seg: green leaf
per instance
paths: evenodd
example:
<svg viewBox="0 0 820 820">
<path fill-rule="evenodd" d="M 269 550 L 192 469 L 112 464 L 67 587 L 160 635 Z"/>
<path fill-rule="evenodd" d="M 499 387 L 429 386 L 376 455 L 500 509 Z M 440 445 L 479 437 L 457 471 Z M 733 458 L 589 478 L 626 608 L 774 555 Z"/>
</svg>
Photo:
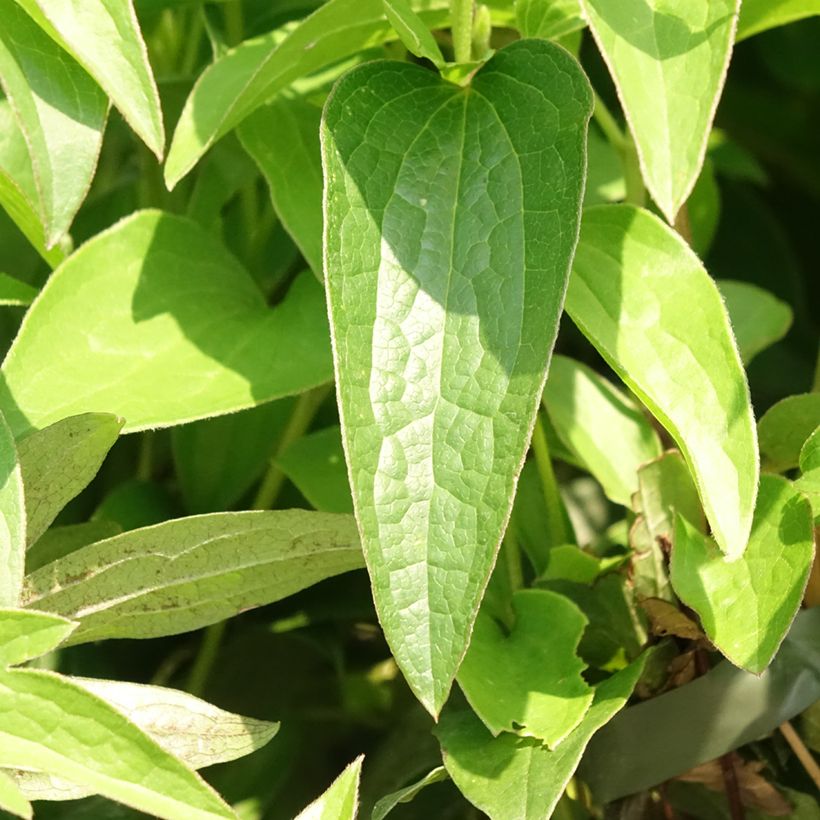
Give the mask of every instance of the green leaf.
<svg viewBox="0 0 820 820">
<path fill-rule="evenodd" d="M 583 18 L 579 0 L 515 0 L 516 25 L 523 37 L 535 37 L 547 39 L 554 39 L 583 28 L 586 24 Z"/>
<path fill-rule="evenodd" d="M 378 800 L 372 809 L 371 820 L 383 820 L 397 805 L 410 802 L 422 789 L 429 785 L 446 780 L 449 776 L 443 766 L 438 766 L 417 781 Z"/>
<path fill-rule="evenodd" d="M 581 721 L 591 704 L 594 694 L 581 675 L 586 666 L 575 654 L 588 620 L 571 601 L 555 593 L 536 589 L 518 591 L 513 597 L 514 623 L 509 633 L 482 609 L 476 620 L 469 648 L 458 671 L 457 680 L 474 710 L 494 736 L 507 731 L 539 739 L 551 748 L 559 745 Z"/>
<path fill-rule="evenodd" d="M 759 474 L 757 441 L 746 379 L 718 290 L 698 259 L 677 234 L 648 212 L 625 204 L 590 208 L 585 213 L 566 303 L 567 313 L 617 373 L 671 434 L 687 459 L 718 545 L 732 558 L 741 555 L 749 536 Z"/>
<path fill-rule="evenodd" d="M 457 87 L 412 64 L 379 62 L 355 68 L 338 83 L 325 108 L 322 131 L 325 178 L 325 263 L 343 433 L 353 495 L 379 616 L 391 649 L 414 692 L 431 713 L 438 713 L 451 687 L 507 520 L 554 341 L 575 239 L 584 172 L 584 141 L 592 103 L 588 84 L 573 57 L 545 40 L 518 41 L 499 52 L 479 70 L 468 88 Z"/>
<path fill-rule="evenodd" d="M 766 290 L 750 283 L 727 280 L 722 280 L 717 283 L 726 305 L 739 350 L 744 363 L 748 364 L 756 355 L 785 336 L 792 324 L 792 311 L 788 304 L 778 299 Z"/>
<path fill-rule="evenodd" d="M 281 95 L 268 104 L 259 108 L 241 124 L 238 134 L 243 146 L 255 161 L 266 179 L 275 211 L 317 277 L 322 279 L 322 178 L 319 139 L 320 109 L 301 98 Z"/>
<path fill-rule="evenodd" d="M 600 804 L 651 788 L 702 763 L 713 760 L 732 750 L 764 737 L 820 698 L 820 607 L 800 613 L 770 668 L 760 676 L 745 672 L 725 661 L 690 683 L 627 709 L 606 725 L 590 744 L 578 775 L 589 785 L 596 803 Z"/>
<path fill-rule="evenodd" d="M 103 89 L 131 127 L 157 157 L 162 158 L 165 139 L 160 100 L 135 12 L 132 0 L 85 0 L 80 6 L 70 0 L 16 0 L 47 34 L 74 57 Z"/>
<path fill-rule="evenodd" d="M 0 668 L 24 663 L 39 657 L 56 648 L 78 625 L 59 616 L 43 612 L 14 609 L 0 610 Z"/>
<path fill-rule="evenodd" d="M 820 526 L 820 427 L 818 427 L 806 441 L 801 450 L 799 464 L 802 475 L 794 482 L 794 486 L 808 498 L 813 510 L 815 527 Z"/>
<path fill-rule="evenodd" d="M 0 305 L 15 306 L 29 306 L 38 293 L 37 289 L 5 273 L 0 273 Z"/>
<path fill-rule="evenodd" d="M 12 778 L 0 769 L 0 810 L 6 811 L 19 817 L 29 819 L 33 817 L 33 808 Z"/>
<path fill-rule="evenodd" d="M 702 167 L 712 122 L 730 58 L 740 0 L 690 0 L 668 3 L 657 0 L 580 0 L 597 44 L 613 78 L 636 145 L 645 184 L 668 221 L 672 223 L 691 192 Z"/>
<path fill-rule="evenodd" d="M 26 552 L 26 574 L 30 574 L 40 568 L 86 545 L 112 537 L 121 533 L 123 529 L 117 523 L 103 520 L 93 520 L 83 523 L 49 528 Z"/>
<path fill-rule="evenodd" d="M 636 405 L 608 381 L 583 364 L 562 356 L 554 356 L 543 396 L 543 402 L 554 428 L 564 443 L 601 484 L 608 497 L 616 503 L 629 506 L 632 494 L 638 490 L 637 471 L 641 464 L 660 455 L 661 445 L 657 434 Z"/>
<path fill-rule="evenodd" d="M 279 30 L 244 42 L 209 66 L 199 77 L 186 103 L 176 128 L 165 165 L 165 181 L 170 189 L 186 175 L 210 146 L 236 126 L 251 113 L 297 79 L 364 49 L 395 38 L 395 32 L 385 16 L 382 0 L 330 0 L 284 36 Z M 422 19 L 428 24 L 442 24 L 447 20 L 446 3 L 438 3 L 440 11 L 424 15 Z M 436 5 L 435 0 L 419 3 L 422 8 Z"/>
<path fill-rule="evenodd" d="M 104 94 L 80 66 L 42 31 L 13 0 L 0 0 L 0 16 L 4 20 L 0 32 L 0 81 L 25 137 L 34 180 L 35 196 L 28 202 L 38 214 L 43 227 L 46 248 L 50 248 L 66 233 L 89 188 L 96 167 L 108 110 L 108 102 Z"/>
<path fill-rule="evenodd" d="M 811 16 L 820 15 L 820 0 L 743 0 L 737 32 L 737 42 L 769 29 L 781 26 Z"/>
<path fill-rule="evenodd" d="M 359 756 L 350 764 L 346 768 L 324 793 L 301 812 L 294 820 L 355 820 L 357 813 L 359 783 L 363 756 Z"/>
<path fill-rule="evenodd" d="M 577 766 L 592 735 L 625 705 L 645 665 L 642 658 L 611 677 L 596 687 L 592 705 L 581 723 L 555 750 L 549 750 L 537 740 L 504 733 L 495 739 L 472 713 L 445 711 L 435 732 L 441 741 L 445 767 L 460 790 L 468 800 L 491 817 L 525 820 L 541 820 L 550 816 Z"/>
<path fill-rule="evenodd" d="M 19 603 L 24 573 L 26 539 L 26 516 L 23 483 L 20 466 L 13 436 L 1 413 L 0 416 L 0 607 L 16 607 Z"/>
<path fill-rule="evenodd" d="M 758 424 L 760 447 L 766 469 L 775 472 L 783 472 L 798 466 L 801 449 L 820 421 L 820 393 L 808 393 L 790 396 L 776 403 L 763 415 Z"/>
<path fill-rule="evenodd" d="M 326 512 L 353 513 L 353 506 L 343 452 L 340 427 L 333 426 L 299 438 L 275 459 L 277 464 L 315 509 Z"/>
<path fill-rule="evenodd" d="M 236 817 L 231 810 L 207 784 L 107 703 L 66 678 L 41 670 L 19 669 L 0 672 L 0 713 L 4 715 L 0 736 L 0 767 L 42 770 L 87 787 L 104 796 L 169 820 L 186 820 Z"/>
<path fill-rule="evenodd" d="M 408 51 L 418 57 L 427 59 L 440 69 L 445 62 L 437 42 L 426 25 L 410 6 L 407 0 L 383 0 L 384 13 L 393 28 Z"/>
<path fill-rule="evenodd" d="M 353 519 L 347 516 L 294 510 L 269 512 L 222 513 L 172 520 L 147 528 L 131 531 L 83 548 L 27 576 L 27 606 L 61 614 L 82 622 L 70 640 L 71 644 L 115 637 L 145 638 L 187 632 L 227 618 L 245 610 L 282 599 L 321 580 L 363 566 L 363 562 Z"/>
<path fill-rule="evenodd" d="M 45 233 L 38 214 L 31 203 L 37 201 L 38 196 L 26 140 L 7 99 L 0 99 L 0 203 L 15 224 L 43 259 L 54 269 L 66 256 L 64 248 L 59 244 L 47 251 Z"/>
<path fill-rule="evenodd" d="M 760 488 L 751 537 L 746 552 L 734 562 L 727 561 L 713 544 L 680 515 L 677 519 L 671 565 L 671 580 L 677 595 L 700 616 L 704 630 L 714 645 L 734 664 L 757 674 L 765 670 L 777 651 L 800 605 L 814 558 L 812 513 L 808 501 L 783 478 L 764 474 L 761 479 Z"/>
<path fill-rule="evenodd" d="M 84 412 L 111 412 L 126 419 L 124 432 L 174 424 L 237 410 L 322 384 L 332 377 L 324 296 L 314 277 L 304 274 L 297 279 L 284 301 L 271 311 L 250 276 L 211 234 L 187 219 L 154 211 L 141 211 L 91 239 L 56 271 L 27 315 L 2 368 L 6 383 L 1 404 L 17 434 Z"/>
<path fill-rule="evenodd" d="M 17 446 L 24 489 L 27 520 L 26 541 L 30 546 L 43 534 L 66 504 L 80 493 L 94 478 L 107 454 L 117 439 L 124 421 L 112 415 L 88 413 L 67 418 L 29 435 L 19 441 Z"/>
</svg>

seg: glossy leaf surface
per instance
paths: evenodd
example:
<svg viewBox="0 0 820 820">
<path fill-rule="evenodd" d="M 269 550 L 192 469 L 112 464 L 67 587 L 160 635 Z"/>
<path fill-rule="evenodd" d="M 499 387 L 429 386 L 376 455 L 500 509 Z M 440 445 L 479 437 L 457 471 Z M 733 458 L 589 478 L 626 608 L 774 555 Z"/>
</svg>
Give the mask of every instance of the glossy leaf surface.
<svg viewBox="0 0 820 820">
<path fill-rule="evenodd" d="M 141 211 L 87 242 L 53 275 L 28 313 L 3 366 L 5 389 L 0 404 L 17 434 L 84 412 L 110 412 L 125 418 L 125 432 L 174 424 L 236 410 L 308 389 L 331 379 L 332 373 L 322 289 L 309 273 L 298 277 L 282 303 L 270 310 L 254 281 L 216 239 L 190 220 L 154 211 Z M 54 357 L 55 346 L 62 352 L 59 360 Z"/>
<path fill-rule="evenodd" d="M 325 178 L 325 262 L 343 433 L 354 500 L 381 623 L 401 670 L 426 708 L 436 714 L 448 694 L 498 548 L 532 426 L 555 335 L 575 239 L 584 173 L 584 140 L 591 104 L 588 83 L 575 62 L 564 50 L 545 41 L 522 41 L 496 53 L 465 88 L 457 87 L 414 65 L 376 62 L 352 70 L 337 85 L 325 109 L 322 129 Z"/>
<path fill-rule="evenodd" d="M 269 512 L 222 513 L 168 521 L 155 526 L 132 531 L 83 548 L 27 576 L 27 605 L 82 621 L 70 641 L 83 642 L 113 637 L 152 637 L 189 631 L 229 617 L 247 609 L 281 599 L 323 579 L 363 566 L 363 561 L 352 517 L 293 510 Z"/>
<path fill-rule="evenodd" d="M 693 473 L 710 524 L 721 549 L 733 558 L 742 554 L 749 536 L 759 474 L 757 440 L 747 383 L 722 300 L 715 285 L 696 256 L 676 233 L 648 212 L 626 205 L 596 207 L 586 210 L 566 302 L 567 313 L 617 373 L 677 441 Z"/>
<path fill-rule="evenodd" d="M 796 491 L 788 481 L 777 476 L 763 475 L 749 544 L 743 556 L 730 563 L 711 542 L 683 518 L 677 518 L 671 566 L 671 580 L 677 596 L 700 616 L 704 630 L 714 645 L 736 665 L 758 674 L 766 668 L 780 645 L 800 605 L 814 557 L 812 513 L 807 499 Z"/>
<path fill-rule="evenodd" d="M 591 30 L 613 78 L 635 141 L 646 186 L 670 223 L 691 192 L 701 170 L 712 121 L 730 58 L 740 0 L 601 0 L 580 0 Z"/>
</svg>

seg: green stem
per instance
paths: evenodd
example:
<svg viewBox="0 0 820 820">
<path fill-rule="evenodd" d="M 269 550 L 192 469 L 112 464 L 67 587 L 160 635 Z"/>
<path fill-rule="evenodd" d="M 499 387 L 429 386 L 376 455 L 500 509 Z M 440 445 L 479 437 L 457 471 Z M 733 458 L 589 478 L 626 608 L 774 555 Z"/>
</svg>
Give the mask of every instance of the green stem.
<svg viewBox="0 0 820 820">
<path fill-rule="evenodd" d="M 193 74 L 196 64 L 202 35 L 204 31 L 204 12 L 200 3 L 191 8 L 190 26 L 186 36 L 186 45 L 180 61 L 179 72 L 182 77 L 187 77 Z"/>
<path fill-rule="evenodd" d="M 467 63 L 471 61 L 472 53 L 472 32 L 474 0 L 451 0 L 451 27 L 453 38 L 455 62 L 460 63 Z"/>
<path fill-rule="evenodd" d="M 229 47 L 233 47 L 239 44 L 243 40 L 244 28 L 241 0 L 235 0 L 224 5 L 224 16 L 226 35 L 226 39 Z"/>
<path fill-rule="evenodd" d="M 196 696 L 202 696 L 211 671 L 217 658 L 226 627 L 228 621 L 223 621 L 211 625 L 205 630 L 199 650 L 188 679 L 186 688 L 189 693 Z"/>
<path fill-rule="evenodd" d="M 593 90 L 594 104 L 593 113 L 593 117 L 600 127 L 605 136 L 615 149 L 622 153 L 628 140 L 619 125 L 597 92 Z"/>
<path fill-rule="evenodd" d="M 642 207 L 646 204 L 646 191 L 641 172 L 638 154 L 633 140 L 629 137 L 622 152 L 626 190 L 625 202 Z"/>
<path fill-rule="evenodd" d="M 532 446 L 542 486 L 549 526 L 549 533 L 550 541 L 553 546 L 572 542 L 566 523 L 564 508 L 551 460 L 546 436 L 540 414 L 536 418 L 532 441 Z"/>
<path fill-rule="evenodd" d="M 252 506 L 253 509 L 270 509 L 275 501 L 285 479 L 285 475 L 277 465 L 276 460 L 289 446 L 306 432 L 329 390 L 328 386 L 323 386 L 300 395 L 287 426 L 283 432 L 275 453 L 271 460 L 269 468 L 260 486 Z"/>
</svg>

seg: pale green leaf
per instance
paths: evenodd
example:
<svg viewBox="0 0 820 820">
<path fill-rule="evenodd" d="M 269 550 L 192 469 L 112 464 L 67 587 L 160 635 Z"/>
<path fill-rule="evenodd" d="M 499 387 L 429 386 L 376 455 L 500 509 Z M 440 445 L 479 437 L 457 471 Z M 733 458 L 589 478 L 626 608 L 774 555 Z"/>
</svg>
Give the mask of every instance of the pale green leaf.
<svg viewBox="0 0 820 820">
<path fill-rule="evenodd" d="M 391 813 L 397 805 L 410 802 L 424 788 L 429 785 L 446 780 L 449 776 L 444 766 L 438 766 L 417 781 L 378 800 L 372 809 L 371 820 L 382 820 Z"/>
<path fill-rule="evenodd" d="M 26 540 L 26 516 L 22 476 L 14 439 L 11 431 L 0 413 L 0 607 L 16 607 L 19 603 L 24 573 Z"/>
<path fill-rule="evenodd" d="M 167 521 L 154 526 L 125 533 L 78 550 L 26 577 L 27 606 L 71 617 L 82 622 L 68 642 L 76 643 L 116 637 L 144 638 L 187 632 L 228 618 L 250 608 L 274 602 L 329 577 L 363 566 L 363 562 L 353 517 L 297 510 L 266 512 L 220 513 Z"/>
<path fill-rule="evenodd" d="M 587 154 L 587 177 L 584 200 L 585 206 L 621 201 L 625 198 L 626 190 L 622 158 L 613 145 L 595 128 L 590 127 L 588 137 Z"/>
<path fill-rule="evenodd" d="M 796 488 L 806 495 L 812 507 L 816 527 L 820 526 L 820 426 L 818 426 L 802 447 L 800 455 L 799 464 L 802 475 L 794 483 Z"/>
<path fill-rule="evenodd" d="M 705 632 L 717 648 L 736 665 L 758 674 L 766 668 L 777 651 L 800 605 L 814 556 L 812 514 L 807 500 L 782 477 L 764 474 L 761 478 L 760 490 L 750 542 L 743 556 L 732 562 L 728 561 L 712 543 L 681 516 L 677 517 L 671 567 L 671 580 L 677 596 L 699 615 Z"/>
<path fill-rule="evenodd" d="M 547 565 L 539 576 L 539 580 L 563 580 L 581 584 L 592 584 L 604 570 L 608 561 L 613 559 L 600 559 L 572 544 L 553 546 L 547 554 Z M 623 560 L 619 556 L 615 561 L 619 562 Z"/>
<path fill-rule="evenodd" d="M 316 509 L 325 512 L 350 513 L 353 509 L 339 426 L 333 426 L 301 437 L 276 458 L 277 465 Z"/>
<path fill-rule="evenodd" d="M 320 109 L 301 98 L 281 95 L 272 102 L 258 109 L 241 124 L 238 134 L 243 146 L 254 159 L 265 177 L 276 213 L 318 278 L 322 279 L 322 178 L 319 139 Z"/>
<path fill-rule="evenodd" d="M 391 649 L 414 692 L 433 714 L 446 700 L 495 558 L 534 421 L 561 310 L 567 273 L 575 242 L 584 171 L 584 141 L 592 103 L 588 84 L 573 57 L 548 41 L 529 40 L 502 49 L 477 72 L 469 88 L 458 87 L 411 63 L 376 62 L 354 69 L 338 83 L 325 108 L 322 131 L 325 178 L 325 263 L 343 433 L 353 495 L 379 616 Z"/>
<path fill-rule="evenodd" d="M 505 732 L 495 739 L 471 712 L 451 713 L 445 710 L 436 732 L 442 745 L 445 767 L 460 790 L 469 801 L 493 818 L 514 818 L 518 820 L 543 820 L 550 816 L 574 772 L 591 737 L 624 706 L 643 670 L 646 660 L 641 658 L 596 687 L 592 705 L 581 723 L 556 749 L 551 751 L 536 740 Z"/>
<path fill-rule="evenodd" d="M 165 138 L 159 97 L 132 0 L 83 0 L 82 4 L 71 0 L 15 0 L 45 31 L 80 63 L 106 93 L 131 127 L 158 158 L 162 159 Z"/>
<path fill-rule="evenodd" d="M 717 283 L 726 305 L 742 359 L 747 364 L 760 352 L 784 337 L 792 324 L 792 311 L 788 304 L 778 299 L 767 291 L 753 284 L 738 281 L 722 280 Z"/>
<path fill-rule="evenodd" d="M 0 809 L 27 820 L 33 817 L 33 808 L 12 778 L 0 769 Z"/>
<path fill-rule="evenodd" d="M 740 0 L 580 0 L 591 30 L 614 81 L 635 141 L 645 184 L 670 224 L 688 197 L 698 177 L 705 155 L 709 133 L 730 58 Z"/>
<path fill-rule="evenodd" d="M 0 766 L 45 771 L 91 789 L 97 793 L 168 820 L 200 820 L 235 817 L 234 813 L 205 782 L 107 703 L 66 678 L 41 670 L 18 669 L 0 672 Z"/>
<path fill-rule="evenodd" d="M 0 668 L 20 664 L 39 657 L 55 648 L 76 628 L 76 624 L 60 616 L 31 610 L 3 609 L 0 613 Z"/>
<path fill-rule="evenodd" d="M 93 520 L 79 524 L 51 527 L 34 543 L 26 551 L 26 573 L 28 574 L 86 545 L 112 537 L 121 533 L 123 529 L 117 523 L 104 520 Z"/>
<path fill-rule="evenodd" d="M 38 293 L 37 289 L 5 273 L 0 273 L 0 305 L 15 306 L 26 306 L 30 304 Z"/>
<path fill-rule="evenodd" d="M 295 80 L 364 49 L 395 38 L 395 32 L 385 16 L 382 0 L 330 0 L 283 37 L 276 31 L 242 43 L 212 64 L 201 74 L 186 103 L 175 130 L 165 166 L 165 181 L 171 188 L 187 174 L 210 145 L 237 125 L 247 116 Z M 427 25 L 442 25 L 447 19 L 447 3 L 425 0 L 414 5 L 417 11 L 438 7 L 438 11 L 421 16 Z"/>
<path fill-rule="evenodd" d="M 28 202 L 38 214 L 43 228 L 46 247 L 51 248 L 68 229 L 89 188 L 96 166 L 108 109 L 108 100 L 90 76 L 67 54 L 12 0 L 0 0 L 0 16 L 4 22 L 0 30 L 0 81 L 26 140 L 34 180 L 35 196 Z"/>
<path fill-rule="evenodd" d="M 408 51 L 418 57 L 427 59 L 437 67 L 442 67 L 445 62 L 439 47 L 429 29 L 421 19 L 413 10 L 407 0 L 382 0 L 385 14 L 391 25 Z"/>
<path fill-rule="evenodd" d="M 548 39 L 554 39 L 580 29 L 586 25 L 583 18 L 579 0 L 516 0 L 515 4 L 516 24 L 523 37 L 538 37 Z"/>
<path fill-rule="evenodd" d="M 363 756 L 359 756 L 350 764 L 346 768 L 322 795 L 303 810 L 295 820 L 355 820 L 357 814 L 359 783 Z"/>
<path fill-rule="evenodd" d="M 638 490 L 637 471 L 641 464 L 661 455 L 660 440 L 651 425 L 631 399 L 618 390 L 608 381 L 583 364 L 562 356 L 554 356 L 543 396 L 543 402 L 555 430 L 564 443 L 600 483 L 608 497 L 616 503 L 629 506 L 632 494 Z"/>
<path fill-rule="evenodd" d="M 241 409 L 310 388 L 332 379 L 326 312 L 321 286 L 307 272 L 297 278 L 283 302 L 271 310 L 251 277 L 212 235 L 188 219 L 145 210 L 123 220 L 86 243 L 55 272 L 28 313 L 3 365 L 4 393 L 0 404 L 17 434 L 84 412 L 110 412 L 125 418 L 125 432 L 169 425 Z"/>
<path fill-rule="evenodd" d="M 699 260 L 678 235 L 649 212 L 626 205 L 592 207 L 585 212 L 566 303 L 568 314 L 623 380 L 672 435 L 687 459 L 716 539 L 723 550 L 733 558 L 741 554 L 748 540 L 758 481 L 758 448 L 747 383 L 722 300 L 714 283 Z"/>
<path fill-rule="evenodd" d="M 31 203 L 37 201 L 37 193 L 29 154 L 25 138 L 15 118 L 8 100 L 0 98 L 0 203 L 16 225 L 42 258 L 54 269 L 66 256 L 65 250 L 60 243 L 50 249 L 46 249 L 46 239 L 39 215 Z"/>
<path fill-rule="evenodd" d="M 586 666 L 575 653 L 588 620 L 571 601 L 560 595 L 543 590 L 532 589 L 515 592 L 512 601 L 515 619 L 509 632 L 482 610 L 476 620 L 469 648 L 458 671 L 457 680 L 474 710 L 494 736 L 504 732 L 516 732 L 520 735 L 539 739 L 551 748 L 560 744 L 582 720 L 592 701 L 593 692 L 581 675 Z"/>
<path fill-rule="evenodd" d="M 743 0 L 737 34 L 738 41 L 772 28 L 781 26 L 811 16 L 820 15 L 820 0 Z"/>
<path fill-rule="evenodd" d="M 29 435 L 19 441 L 17 447 L 24 488 L 27 521 L 26 536 L 27 544 L 31 545 L 43 534 L 66 504 L 80 493 L 96 475 L 106 455 L 117 439 L 124 420 L 112 415 L 88 413 L 67 418 Z"/>
<path fill-rule="evenodd" d="M 815 392 L 790 396 L 776 403 L 763 415 L 758 424 L 760 448 L 767 469 L 774 472 L 783 472 L 798 466 L 801 449 L 820 422 L 820 393 Z"/>
</svg>

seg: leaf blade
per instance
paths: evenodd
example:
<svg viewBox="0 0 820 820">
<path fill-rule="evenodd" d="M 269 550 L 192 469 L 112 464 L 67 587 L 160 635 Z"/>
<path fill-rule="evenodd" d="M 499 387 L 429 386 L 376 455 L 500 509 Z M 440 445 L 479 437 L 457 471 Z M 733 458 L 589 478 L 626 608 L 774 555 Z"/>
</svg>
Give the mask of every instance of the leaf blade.
<svg viewBox="0 0 820 820">
<path fill-rule="evenodd" d="M 18 606 L 24 575 L 26 532 L 26 514 L 22 476 L 13 434 L 0 413 L 0 607 L 12 608 Z"/>
<path fill-rule="evenodd" d="M 55 648 L 72 632 L 77 625 L 66 619 L 49 613 L 16 609 L 0 610 L 0 667 L 18 665 L 37 658 Z"/>
</svg>

